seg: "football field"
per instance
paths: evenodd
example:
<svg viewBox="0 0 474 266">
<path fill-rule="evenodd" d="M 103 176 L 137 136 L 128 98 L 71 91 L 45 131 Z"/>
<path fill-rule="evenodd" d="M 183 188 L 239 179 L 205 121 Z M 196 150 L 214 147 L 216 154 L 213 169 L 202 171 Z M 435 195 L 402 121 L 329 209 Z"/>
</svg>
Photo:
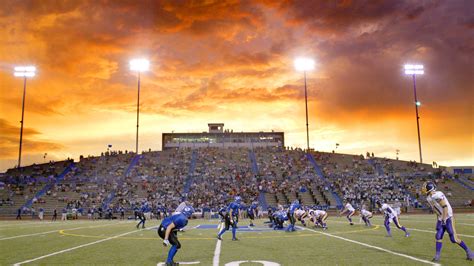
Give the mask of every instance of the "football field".
<svg viewBox="0 0 474 266">
<path fill-rule="evenodd" d="M 401 231 L 392 226 L 392 238 L 387 237 L 381 216 L 377 216 L 372 219 L 373 227 L 367 227 L 359 223 L 359 218 L 355 216 L 355 226 L 350 226 L 344 217 L 330 217 L 327 224 L 329 228 L 326 232 L 312 226 L 304 227 L 297 223 L 299 230 L 293 233 L 269 229 L 263 222 L 267 220 L 257 220 L 256 227 L 248 228 L 248 220 L 239 221 L 238 241 L 231 241 L 231 232 L 225 232 L 222 242 L 216 239 L 218 220 L 191 219 L 184 232 L 178 234 L 182 246 L 174 259 L 182 265 L 188 264 L 201 265 L 327 265 L 382 265 L 386 264 L 401 265 L 474 265 L 465 260 L 465 253 L 460 247 L 450 242 L 447 234 L 444 238 L 441 262 L 437 264 L 431 262 L 435 249 L 435 215 L 402 215 L 400 221 L 412 234 L 407 239 Z M 147 229 L 135 229 L 136 221 L 93 221 L 81 220 L 77 221 L 37 222 L 27 221 L 0 221 L 0 265 L 45 265 L 58 264 L 102 265 L 106 264 L 121 265 L 156 265 L 165 261 L 169 248 L 162 247 L 162 240 L 158 237 L 156 229 L 160 222 L 156 220 L 147 221 Z M 456 219 L 456 230 L 459 236 L 472 250 L 474 246 L 474 214 L 457 214 Z"/>
</svg>

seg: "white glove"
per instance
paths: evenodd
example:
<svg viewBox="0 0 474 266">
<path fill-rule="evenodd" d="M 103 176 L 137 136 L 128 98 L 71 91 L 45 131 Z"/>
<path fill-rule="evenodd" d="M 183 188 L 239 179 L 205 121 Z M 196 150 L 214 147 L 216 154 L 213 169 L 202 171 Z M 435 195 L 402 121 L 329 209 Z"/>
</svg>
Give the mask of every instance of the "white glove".
<svg viewBox="0 0 474 266">
<path fill-rule="evenodd" d="M 163 239 L 163 244 L 166 248 L 169 244 L 170 246 L 170 244 L 169 240 L 165 239 L 164 241 Z"/>
</svg>

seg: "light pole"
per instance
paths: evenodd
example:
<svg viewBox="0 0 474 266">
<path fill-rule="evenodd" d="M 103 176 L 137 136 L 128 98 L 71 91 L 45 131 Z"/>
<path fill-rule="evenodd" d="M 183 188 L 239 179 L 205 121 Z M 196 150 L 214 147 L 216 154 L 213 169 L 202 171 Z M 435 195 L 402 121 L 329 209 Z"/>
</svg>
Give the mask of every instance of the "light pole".
<svg viewBox="0 0 474 266">
<path fill-rule="evenodd" d="M 22 141 L 23 130 L 24 118 L 25 96 L 26 96 L 26 82 L 28 77 L 35 77 L 36 67 L 32 66 L 19 66 L 14 68 L 14 76 L 17 77 L 23 77 L 24 81 L 23 91 L 22 110 L 22 115 L 20 123 L 21 123 L 20 136 L 19 147 L 18 168 L 22 167 L 21 166 Z"/>
<path fill-rule="evenodd" d="M 297 71 L 302 71 L 304 74 L 305 95 L 305 101 L 306 121 L 306 125 L 307 145 L 307 151 L 309 154 L 309 134 L 308 113 L 307 92 L 306 72 L 314 69 L 315 65 L 315 63 L 313 59 L 305 58 L 299 57 L 301 58 L 296 58 L 294 62 L 294 65 Z"/>
<path fill-rule="evenodd" d="M 422 155 L 421 140 L 420 133 L 419 118 L 418 107 L 422 104 L 418 101 L 417 97 L 416 88 L 416 75 L 420 75 L 424 74 L 424 69 L 423 65 L 416 65 L 406 64 L 404 67 L 405 70 L 405 74 L 410 75 L 412 75 L 413 79 L 414 96 L 415 102 L 416 117 L 417 127 L 418 141 L 419 151 L 420 163 L 422 163 Z"/>
<path fill-rule="evenodd" d="M 137 107 L 137 114 L 136 135 L 136 153 L 138 156 L 138 142 L 139 122 L 139 112 L 140 92 L 140 73 L 149 70 L 150 63 L 148 60 L 144 59 L 134 59 L 130 61 L 130 70 L 135 71 L 137 71 L 138 77 L 138 86 Z"/>
</svg>

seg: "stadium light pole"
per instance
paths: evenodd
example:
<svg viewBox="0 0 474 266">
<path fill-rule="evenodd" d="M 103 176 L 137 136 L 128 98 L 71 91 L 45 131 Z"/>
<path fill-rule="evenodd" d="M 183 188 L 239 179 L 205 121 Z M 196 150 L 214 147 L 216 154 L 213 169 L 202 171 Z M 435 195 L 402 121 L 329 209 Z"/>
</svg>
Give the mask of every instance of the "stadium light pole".
<svg viewBox="0 0 474 266">
<path fill-rule="evenodd" d="M 306 72 L 312 70 L 314 70 L 315 64 L 314 60 L 312 59 L 300 57 L 295 59 L 294 64 L 296 70 L 301 72 L 302 71 L 304 75 L 304 79 L 305 97 L 305 101 L 306 121 L 306 125 L 307 145 L 307 151 L 309 154 L 309 134 L 308 113 L 307 92 Z"/>
<path fill-rule="evenodd" d="M 405 72 L 405 74 L 410 75 L 412 75 L 413 81 L 414 94 L 415 104 L 416 117 L 417 127 L 418 141 L 419 151 L 420 163 L 423 163 L 422 158 L 422 154 L 421 141 L 420 132 L 419 119 L 420 119 L 419 115 L 418 108 L 421 104 L 418 100 L 417 98 L 416 87 L 416 75 L 423 75 L 424 73 L 424 66 L 422 65 L 418 65 L 407 64 L 404 66 Z"/>
<path fill-rule="evenodd" d="M 16 66 L 18 67 L 14 67 L 14 76 L 17 77 L 23 77 L 24 80 L 22 106 L 22 114 L 20 123 L 21 123 L 19 146 L 18 168 L 22 167 L 21 166 L 22 141 L 23 130 L 24 120 L 24 110 L 25 104 L 26 88 L 26 84 L 27 78 L 32 77 L 34 77 L 36 72 L 36 67 L 32 66 Z"/>
<path fill-rule="evenodd" d="M 149 70 L 150 63 L 149 60 L 145 59 L 134 59 L 130 61 L 130 70 L 135 71 L 137 72 L 138 76 L 138 86 L 137 107 L 137 114 L 136 135 L 136 153 L 138 156 L 138 142 L 139 122 L 139 112 L 140 92 L 140 76 L 141 72 L 144 72 Z"/>
</svg>

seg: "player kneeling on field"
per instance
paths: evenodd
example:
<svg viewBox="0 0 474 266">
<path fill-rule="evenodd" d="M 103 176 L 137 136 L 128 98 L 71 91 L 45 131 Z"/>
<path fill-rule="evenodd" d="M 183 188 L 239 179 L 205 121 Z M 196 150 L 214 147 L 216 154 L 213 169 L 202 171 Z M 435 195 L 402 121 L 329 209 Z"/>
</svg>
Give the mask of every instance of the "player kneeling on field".
<svg viewBox="0 0 474 266">
<path fill-rule="evenodd" d="M 326 211 L 320 210 L 310 210 L 309 213 L 309 217 L 310 215 L 311 219 L 316 227 L 320 227 L 319 226 L 323 228 L 323 230 L 327 230 L 327 226 L 326 221 L 328 217 L 328 215 Z"/>
<path fill-rule="evenodd" d="M 464 242 L 457 236 L 455 228 L 454 217 L 452 208 L 449 202 L 444 193 L 440 191 L 436 191 L 436 187 L 433 183 L 429 182 L 425 182 L 422 187 L 422 193 L 427 195 L 427 200 L 433 210 L 437 214 L 436 237 L 436 254 L 432 261 L 438 262 L 440 259 L 440 254 L 442 246 L 442 239 L 445 232 L 449 234 L 450 239 L 452 243 L 455 243 L 465 250 L 467 256 L 466 259 L 472 261 L 474 255 Z"/>
<path fill-rule="evenodd" d="M 181 212 L 166 218 L 162 222 L 158 230 L 158 234 L 163 240 L 163 245 L 166 246 L 171 245 L 166 262 L 166 266 L 177 265 L 173 260 L 173 259 L 177 252 L 181 247 L 181 245 L 177 237 L 177 231 L 183 228 L 187 225 L 189 219 L 194 212 L 194 208 L 190 206 L 186 206 Z"/>
</svg>

